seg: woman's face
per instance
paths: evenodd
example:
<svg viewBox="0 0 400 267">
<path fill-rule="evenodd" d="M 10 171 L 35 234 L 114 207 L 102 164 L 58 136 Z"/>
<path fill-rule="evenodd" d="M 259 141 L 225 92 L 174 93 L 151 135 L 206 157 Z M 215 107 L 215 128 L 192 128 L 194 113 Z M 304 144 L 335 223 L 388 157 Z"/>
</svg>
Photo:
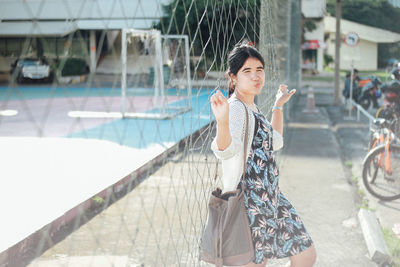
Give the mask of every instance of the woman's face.
<svg viewBox="0 0 400 267">
<path fill-rule="evenodd" d="M 248 95 L 256 95 L 260 93 L 264 85 L 265 79 L 265 75 L 264 68 L 261 62 L 256 58 L 249 57 L 245 62 L 239 70 L 236 75 L 231 75 L 231 77 L 235 83 L 235 92 Z"/>
</svg>

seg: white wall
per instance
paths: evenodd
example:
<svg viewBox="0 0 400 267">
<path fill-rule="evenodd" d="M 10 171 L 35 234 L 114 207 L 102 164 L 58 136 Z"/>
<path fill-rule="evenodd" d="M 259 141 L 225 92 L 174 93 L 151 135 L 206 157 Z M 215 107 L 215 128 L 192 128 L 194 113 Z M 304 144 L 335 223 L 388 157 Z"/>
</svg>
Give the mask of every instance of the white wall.
<svg viewBox="0 0 400 267">
<path fill-rule="evenodd" d="M 348 46 L 342 42 L 341 47 L 341 51 L 340 68 L 346 70 L 351 70 L 351 62 L 354 58 L 354 67 L 360 70 L 377 70 L 377 56 L 378 50 L 377 43 L 370 42 L 365 40 L 360 40 L 360 43 L 354 48 Z M 327 54 L 328 54 L 335 58 L 335 46 L 334 42 L 335 38 L 335 34 L 331 33 L 327 42 Z M 330 67 L 334 67 L 334 63 L 332 63 Z"/>
<path fill-rule="evenodd" d="M 323 41 L 324 39 L 324 34 L 325 28 L 324 21 L 322 20 L 318 22 L 315 22 L 316 28 L 316 29 L 310 32 L 305 32 L 304 36 L 305 40 L 319 40 Z"/>
<path fill-rule="evenodd" d="M 326 8 L 326 1 L 324 0 L 302 0 L 302 5 L 301 9 L 306 18 L 320 18 L 324 16 Z"/>
<path fill-rule="evenodd" d="M 320 21 L 315 23 L 316 25 L 316 29 L 311 32 L 305 32 L 304 37 L 305 40 L 319 40 L 323 42 L 324 40 L 324 28 L 325 30 L 324 21 L 322 20 Z M 316 67 L 319 72 L 322 72 L 323 70 L 323 48 L 319 48 L 321 49 L 317 49 L 317 54 L 318 54 L 317 58 Z"/>
</svg>

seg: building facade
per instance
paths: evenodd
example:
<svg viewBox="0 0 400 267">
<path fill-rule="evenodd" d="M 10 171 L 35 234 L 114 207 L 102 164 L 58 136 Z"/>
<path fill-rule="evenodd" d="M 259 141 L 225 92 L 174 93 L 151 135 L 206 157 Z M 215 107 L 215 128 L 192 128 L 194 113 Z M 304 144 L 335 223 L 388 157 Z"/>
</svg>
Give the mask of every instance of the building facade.
<svg viewBox="0 0 400 267">
<path fill-rule="evenodd" d="M 343 40 L 348 33 L 356 33 L 359 37 L 359 41 L 357 45 L 353 47 L 349 46 L 342 42 L 340 60 L 340 69 L 350 70 L 352 65 L 359 70 L 377 70 L 378 66 L 378 43 L 393 43 L 400 42 L 400 34 L 381 29 L 374 27 L 364 25 L 347 20 L 341 19 L 341 35 Z M 335 56 L 335 44 L 336 22 L 336 17 L 326 16 L 319 26 L 320 28 L 324 27 L 326 48 L 325 53 L 334 58 Z M 333 62 L 331 66 L 333 67 Z"/>
<path fill-rule="evenodd" d="M 170 0 L 140 0 L 136 1 L 124 0 L 117 1 L 101 0 L 89 0 L 85 1 L 77 0 L 51 0 L 47 1 L 35 0 L 26 1 L 22 0 L 2 0 L 0 12 L 0 71 L 8 71 L 12 62 L 18 57 L 44 57 L 50 59 L 59 59 L 65 57 L 86 58 L 91 69 L 95 69 L 98 61 L 101 56 L 113 47 L 119 33 L 123 28 L 150 29 L 162 16 L 161 4 L 168 4 Z"/>
<path fill-rule="evenodd" d="M 310 32 L 305 32 L 302 42 L 302 69 L 309 69 L 315 72 L 321 72 L 323 69 L 323 59 L 324 37 L 324 32 L 323 27 L 320 27 L 320 22 L 325 15 L 326 11 L 326 0 L 302 0 L 302 4 L 303 24 L 304 20 L 308 20 L 314 23 L 317 27 L 314 31 Z"/>
</svg>

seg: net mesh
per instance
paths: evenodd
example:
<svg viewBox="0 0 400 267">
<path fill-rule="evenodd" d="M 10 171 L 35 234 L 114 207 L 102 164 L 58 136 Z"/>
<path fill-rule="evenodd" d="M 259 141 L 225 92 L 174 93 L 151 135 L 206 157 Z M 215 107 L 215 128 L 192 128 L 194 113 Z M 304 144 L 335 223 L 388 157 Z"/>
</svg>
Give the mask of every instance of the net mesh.
<svg viewBox="0 0 400 267">
<path fill-rule="evenodd" d="M 50 0 L 18 1 L 4 0 L 2 4 L 8 12 L 1 14 L 0 65 L 0 146 L 6 151 L 0 158 L 4 165 L 0 171 L 9 191 L 1 195 L 2 203 L 10 203 L 4 211 L 6 215 L 0 235 L 0 266 L 207 266 L 199 258 L 200 237 L 206 220 L 207 204 L 211 189 L 220 184 L 220 179 L 214 180 L 216 159 L 210 150 L 210 143 L 215 131 L 209 98 L 218 88 L 227 94 L 225 73 L 227 53 L 239 42 L 251 42 L 261 51 L 266 63 L 266 86 L 256 100 L 259 106 L 269 118 L 278 84 L 285 81 L 292 88 L 299 87 L 299 32 L 300 10 L 298 0 L 225 0 L 221 1 L 211 0 L 84 1 Z"/>
</svg>

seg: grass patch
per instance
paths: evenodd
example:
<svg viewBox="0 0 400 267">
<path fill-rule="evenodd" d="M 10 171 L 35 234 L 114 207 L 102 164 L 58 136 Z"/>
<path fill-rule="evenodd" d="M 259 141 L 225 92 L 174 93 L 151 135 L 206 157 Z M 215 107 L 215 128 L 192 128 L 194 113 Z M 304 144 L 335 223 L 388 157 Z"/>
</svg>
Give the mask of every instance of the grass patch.
<svg viewBox="0 0 400 267">
<path fill-rule="evenodd" d="M 360 206 L 360 210 L 361 209 L 369 210 L 369 203 L 368 199 L 364 198 L 362 198 L 362 202 Z"/>
<path fill-rule="evenodd" d="M 315 75 L 317 76 L 304 76 L 302 77 L 302 81 L 321 81 L 330 82 L 334 82 L 334 77 L 321 76 Z"/>
<path fill-rule="evenodd" d="M 358 188 L 357 193 L 361 198 L 365 197 L 365 195 L 366 195 L 364 190 L 363 189 L 359 189 Z"/>
<path fill-rule="evenodd" d="M 323 70 L 330 73 L 333 73 L 334 75 L 335 71 L 334 68 L 332 68 L 328 67 Z M 346 70 L 340 70 L 340 75 L 341 77 L 345 77 L 348 71 Z"/>
<path fill-rule="evenodd" d="M 390 72 L 388 73 L 384 71 L 359 71 L 359 75 L 361 78 L 370 76 L 372 75 L 378 77 L 382 82 L 389 81 L 391 80 L 390 76 Z M 324 80 L 328 78 L 332 80 L 333 83 L 334 79 L 334 75 L 333 77 L 305 77 L 303 78 L 304 80 L 310 78 L 310 80 L 318 80 L 318 78 L 320 78 L 322 80 Z M 345 70 L 340 70 L 340 76 L 343 81 L 349 71 Z M 334 74 L 334 69 L 332 68 L 325 68 L 324 71 Z"/>
<path fill-rule="evenodd" d="M 351 168 L 352 168 L 353 165 L 351 161 L 345 161 L 344 164 L 346 167 Z"/>
<path fill-rule="evenodd" d="M 369 205 L 369 200 L 366 198 L 362 196 L 361 197 L 362 201 L 360 205 L 359 204 L 359 209 L 363 209 L 368 210 L 372 212 L 376 212 L 376 209 L 375 208 L 371 208 Z"/>
<path fill-rule="evenodd" d="M 383 71 L 360 71 L 359 74 L 360 77 L 364 77 L 371 76 L 371 75 L 376 76 L 383 82 L 385 82 L 386 79 L 391 80 L 390 75 L 390 73 L 387 73 Z"/>
<path fill-rule="evenodd" d="M 392 262 L 393 266 L 400 266 L 400 239 L 396 236 L 392 230 L 384 227 L 382 227 L 382 231 L 387 245 L 390 253 L 392 257 Z"/>
<path fill-rule="evenodd" d="M 96 205 L 100 205 L 104 203 L 104 199 L 103 198 L 99 196 L 96 196 L 92 198 L 93 203 Z"/>
</svg>

